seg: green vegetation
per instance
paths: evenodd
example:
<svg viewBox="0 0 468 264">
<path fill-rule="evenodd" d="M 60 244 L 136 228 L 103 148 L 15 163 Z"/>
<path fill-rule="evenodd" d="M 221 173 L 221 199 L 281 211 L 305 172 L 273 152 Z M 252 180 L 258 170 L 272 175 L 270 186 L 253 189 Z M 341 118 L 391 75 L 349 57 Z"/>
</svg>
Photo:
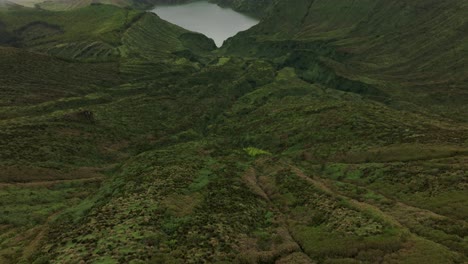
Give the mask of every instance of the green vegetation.
<svg viewBox="0 0 468 264">
<path fill-rule="evenodd" d="M 247 147 L 249 148 L 245 148 L 244 150 L 249 156 L 254 157 L 262 155 L 270 155 L 272 154 L 267 151 L 252 147 Z"/>
<path fill-rule="evenodd" d="M 113 5 L 92 4 L 85 1 L 49 2 L 39 5 L 46 10 L 7 5 L 0 10 L 0 263 L 370 263 L 466 263 L 468 256 L 468 209 L 467 204 L 468 134 L 466 99 L 466 41 L 467 6 L 462 0 L 438 1 L 419 0 L 404 4 L 393 0 L 344 0 L 258 1 L 215 1 L 243 11 L 265 16 L 259 25 L 228 40 L 225 46 L 218 50 L 211 39 L 168 23 L 153 14 L 119 6 L 144 7 L 154 2 L 107 1 Z"/>
</svg>

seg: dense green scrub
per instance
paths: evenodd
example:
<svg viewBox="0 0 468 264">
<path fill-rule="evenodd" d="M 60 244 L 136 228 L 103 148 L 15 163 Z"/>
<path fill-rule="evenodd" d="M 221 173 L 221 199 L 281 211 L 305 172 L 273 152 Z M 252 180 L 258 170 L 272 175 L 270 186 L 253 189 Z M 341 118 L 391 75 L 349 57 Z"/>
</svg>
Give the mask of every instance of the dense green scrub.
<svg viewBox="0 0 468 264">
<path fill-rule="evenodd" d="M 250 30 L 231 38 L 223 48 L 227 53 L 271 59 L 282 65 L 295 67 L 302 78 L 308 81 L 321 83 L 338 89 L 363 93 L 378 97 L 397 107 L 413 107 L 422 106 L 452 118 L 459 118 L 466 121 L 466 83 L 467 46 L 466 21 L 467 5 L 462 1 L 413 1 L 409 3 L 390 1 L 329 1 L 321 0 L 313 1 L 303 0 L 292 3 L 285 1 L 278 1 L 269 14 L 262 22 Z"/>
<path fill-rule="evenodd" d="M 466 57 L 447 54 L 441 47 L 448 44 L 465 53 L 462 30 L 466 22 L 466 4 L 460 1 L 401 3 L 397 1 L 277 1 L 260 25 L 231 39 L 221 50 L 209 39 L 166 22 L 152 14 L 105 5 L 93 5 L 80 9 L 58 12 L 14 7 L 0 10 L 0 263 L 414 263 L 465 263 L 468 255 L 466 194 L 468 163 L 468 127 L 463 103 L 466 92 Z M 443 92 L 445 100 L 435 100 Z"/>
</svg>

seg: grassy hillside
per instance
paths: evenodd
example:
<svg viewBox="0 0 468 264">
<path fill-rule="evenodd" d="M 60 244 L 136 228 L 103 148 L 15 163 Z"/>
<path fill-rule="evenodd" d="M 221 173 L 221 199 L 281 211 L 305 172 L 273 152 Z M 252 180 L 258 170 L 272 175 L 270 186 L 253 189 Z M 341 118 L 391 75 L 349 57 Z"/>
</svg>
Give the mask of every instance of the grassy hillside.
<svg viewBox="0 0 468 264">
<path fill-rule="evenodd" d="M 44 247 L 42 258 L 64 263 L 71 258 L 89 261 L 192 262 L 232 261 L 249 263 L 282 261 L 329 262 L 358 261 L 373 263 L 380 261 L 391 263 L 430 261 L 437 259 L 437 263 L 463 263 L 467 245 L 462 238 L 466 232 L 464 193 L 463 183 L 466 179 L 466 126 L 452 127 L 452 121 L 395 110 L 352 94 L 317 87 L 299 79 L 288 69 L 281 70 L 274 79 L 274 69 L 267 63 L 255 63 L 232 59 L 227 62 L 206 67 L 202 72 L 188 75 L 171 87 L 160 83 L 156 92 L 128 101 L 141 121 L 150 111 L 146 107 L 165 109 L 164 113 L 151 115 L 155 122 L 153 137 L 139 153 L 122 164 L 97 195 L 97 201 L 83 218 L 79 207 L 68 212 L 56 221 Z M 216 76 L 223 77 L 209 87 L 202 85 Z M 143 127 L 126 126 L 132 131 L 142 132 Z M 107 106 L 94 111 L 116 111 Z M 247 68 L 249 73 L 245 77 L 242 68 Z M 132 117 L 121 125 L 131 124 Z M 118 124 L 113 116 L 112 125 Z"/>
<path fill-rule="evenodd" d="M 131 59 L 137 56 L 147 57 L 140 53 L 149 52 L 146 48 L 152 49 L 169 57 L 171 52 L 192 49 L 200 50 L 199 44 L 190 40 L 198 38 L 206 43 L 210 51 L 210 40 L 199 34 L 189 32 L 159 19 L 156 15 L 128 9 L 123 9 L 108 5 L 95 5 L 66 12 L 39 11 L 32 9 L 19 9 L 6 12 L 0 12 L 0 20 L 4 25 L 3 30 L 12 36 L 10 41 L 6 43 L 12 46 L 25 48 L 31 51 L 49 54 L 63 59 L 94 62 L 119 61 L 125 59 Z M 131 42 L 141 34 L 152 34 L 150 38 L 140 39 L 137 44 Z M 90 24 L 94 26 L 90 30 Z"/>
<path fill-rule="evenodd" d="M 466 68 L 467 63 L 466 14 L 468 10 L 465 1 L 454 0 L 448 1 L 414 1 L 408 4 L 396 1 L 313 1 L 303 0 L 292 3 L 285 1 L 278 1 L 269 17 L 252 29 L 235 37 L 226 45 L 225 50 L 231 54 L 265 57 L 276 60 L 279 65 L 294 67 L 301 71 L 301 77 L 312 82 L 318 82 L 334 86 L 339 89 L 360 91 L 351 84 L 367 88 L 371 95 L 391 95 L 392 100 L 400 101 L 397 107 L 415 107 L 410 105 L 401 106 L 401 102 L 427 107 L 451 117 L 466 120 L 466 85 L 467 81 Z"/>
<path fill-rule="evenodd" d="M 7 8 L 17 7 L 17 6 L 14 2 L 3 0 L 1 1 L 0 2 L 0 8 L 4 9 Z"/>
<path fill-rule="evenodd" d="M 468 163 L 468 125 L 465 120 L 465 56 L 450 55 L 443 47 L 449 45 L 464 53 L 465 4 L 460 1 L 402 3 L 398 1 L 296 1 L 278 1 L 261 24 L 231 39 L 222 49 L 217 49 L 212 40 L 163 21 L 156 15 L 103 4 L 59 12 L 24 8 L 0 9 L 0 73 L 0 125 L 0 263 L 406 263 L 465 263 L 468 259 L 466 194 Z"/>
</svg>

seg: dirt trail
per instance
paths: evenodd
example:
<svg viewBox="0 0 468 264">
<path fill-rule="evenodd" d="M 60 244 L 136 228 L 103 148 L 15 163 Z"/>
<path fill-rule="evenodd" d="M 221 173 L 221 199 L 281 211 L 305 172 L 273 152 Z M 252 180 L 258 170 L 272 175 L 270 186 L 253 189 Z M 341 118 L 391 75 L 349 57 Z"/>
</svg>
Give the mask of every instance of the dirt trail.
<svg viewBox="0 0 468 264">
<path fill-rule="evenodd" d="M 367 210 L 371 211 L 389 223 L 400 228 L 404 229 L 415 237 L 423 240 L 427 240 L 442 246 L 445 246 L 429 238 L 418 235 L 412 231 L 404 217 L 399 217 L 398 214 L 404 212 L 409 215 L 423 215 L 427 217 L 439 218 L 440 219 L 446 218 L 445 216 L 438 214 L 432 211 L 416 207 L 403 203 L 399 201 L 395 201 L 395 205 L 388 208 L 380 208 L 374 205 L 367 203 L 358 201 L 348 196 L 335 192 L 327 185 L 326 180 L 318 177 L 310 177 L 297 167 L 283 163 L 285 166 L 289 166 L 294 173 L 300 178 L 308 182 L 314 186 L 334 196 L 344 198 L 359 209 L 362 210 Z M 391 201 L 393 199 L 383 196 Z"/>
<path fill-rule="evenodd" d="M 22 252 L 22 257 L 20 257 L 26 261 L 33 255 L 33 254 L 37 252 L 37 251 L 41 245 L 41 243 L 46 236 L 49 229 L 48 224 L 62 211 L 59 211 L 54 213 L 48 217 L 44 224 L 39 227 L 38 228 L 39 232 L 37 234 L 31 241 L 27 246 L 25 246 Z"/>
<path fill-rule="evenodd" d="M 280 246 L 271 251 L 257 252 L 258 257 L 262 260 L 264 256 L 274 256 L 275 263 L 288 263 L 290 258 L 298 260 L 300 259 L 300 263 L 309 264 L 315 263 L 304 251 L 300 243 L 292 235 L 288 222 L 288 218 L 273 202 L 266 189 L 263 185 L 261 179 L 260 181 L 256 170 L 254 167 L 250 167 L 245 173 L 242 178 L 252 192 L 258 195 L 267 201 L 271 209 L 275 214 L 275 221 L 279 226 L 277 229 L 277 234 L 283 238 L 284 243 Z"/>
<path fill-rule="evenodd" d="M 337 197 L 343 198 L 347 200 L 356 207 L 361 210 L 365 210 L 372 211 L 384 220 L 391 224 L 395 226 L 402 227 L 401 223 L 392 217 L 388 215 L 376 206 L 366 203 L 358 201 L 350 197 L 340 194 L 338 194 L 328 187 L 325 182 L 321 179 L 317 177 L 309 177 L 302 171 L 298 168 L 292 165 L 284 164 L 290 167 L 293 172 L 299 177 L 304 180 L 321 190 L 327 192 L 327 193 Z"/>
</svg>

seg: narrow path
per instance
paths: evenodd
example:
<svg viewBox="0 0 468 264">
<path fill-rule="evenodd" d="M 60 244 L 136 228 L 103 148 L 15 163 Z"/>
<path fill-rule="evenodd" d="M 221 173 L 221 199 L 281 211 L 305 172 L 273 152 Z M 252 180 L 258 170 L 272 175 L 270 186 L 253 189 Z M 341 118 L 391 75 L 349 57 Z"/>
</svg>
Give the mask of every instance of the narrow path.
<svg viewBox="0 0 468 264">
<path fill-rule="evenodd" d="M 247 184 L 251 190 L 253 192 L 261 197 L 267 201 L 271 210 L 275 213 L 275 219 L 278 224 L 281 228 L 279 228 L 278 233 L 284 240 L 289 242 L 284 242 L 284 250 L 277 250 L 276 255 L 275 253 L 274 261 L 280 263 L 288 263 L 288 257 L 299 253 L 299 257 L 302 261 L 300 262 L 304 264 L 311 263 L 315 263 L 305 252 L 300 243 L 295 239 L 290 230 L 287 216 L 275 205 L 267 191 L 260 181 L 257 175 L 256 171 L 254 167 L 250 167 L 244 174 L 243 179 Z M 292 243 L 289 246 L 288 243 Z"/>
<path fill-rule="evenodd" d="M 422 236 L 418 234 L 414 233 L 404 220 L 397 218 L 395 214 L 395 210 L 403 210 L 407 212 L 411 212 L 425 214 L 437 218 L 447 218 L 446 216 L 440 215 L 432 211 L 408 205 L 399 201 L 394 200 L 384 196 L 386 198 L 390 200 L 395 201 L 395 206 L 386 210 L 381 209 L 374 205 L 367 203 L 358 201 L 352 198 L 341 193 L 336 192 L 329 187 L 324 179 L 317 177 L 310 177 L 306 175 L 303 171 L 293 165 L 289 165 L 283 162 L 283 164 L 289 166 L 294 173 L 300 178 L 308 182 L 314 186 L 334 196 L 346 199 L 348 201 L 359 209 L 362 210 L 370 210 L 389 223 L 400 228 L 404 229 L 415 237 L 424 240 L 430 241 L 439 245 L 446 247 L 446 246 L 430 238 Z M 454 250 L 449 248 L 450 251 L 460 253 Z"/>
<path fill-rule="evenodd" d="M 49 224 L 56 216 L 62 212 L 63 211 L 57 211 L 48 217 L 46 220 L 38 229 L 39 232 L 37 234 L 31 241 L 22 251 L 22 255 L 21 257 L 24 261 L 28 261 L 28 260 L 33 254 L 37 252 L 37 251 L 41 245 L 41 243 L 46 236 L 49 229 Z"/>
<path fill-rule="evenodd" d="M 389 223 L 395 226 L 402 227 L 401 223 L 392 217 L 389 216 L 382 211 L 377 207 L 373 205 L 366 203 L 358 201 L 352 198 L 335 192 L 327 186 L 323 180 L 317 177 L 312 178 L 306 175 L 303 171 L 296 167 L 292 165 L 283 163 L 285 166 L 289 166 L 294 173 L 300 178 L 311 184 L 317 188 L 330 194 L 336 197 L 343 198 L 349 201 L 353 205 L 361 210 L 368 210 L 372 211 L 385 220 Z"/>
</svg>

